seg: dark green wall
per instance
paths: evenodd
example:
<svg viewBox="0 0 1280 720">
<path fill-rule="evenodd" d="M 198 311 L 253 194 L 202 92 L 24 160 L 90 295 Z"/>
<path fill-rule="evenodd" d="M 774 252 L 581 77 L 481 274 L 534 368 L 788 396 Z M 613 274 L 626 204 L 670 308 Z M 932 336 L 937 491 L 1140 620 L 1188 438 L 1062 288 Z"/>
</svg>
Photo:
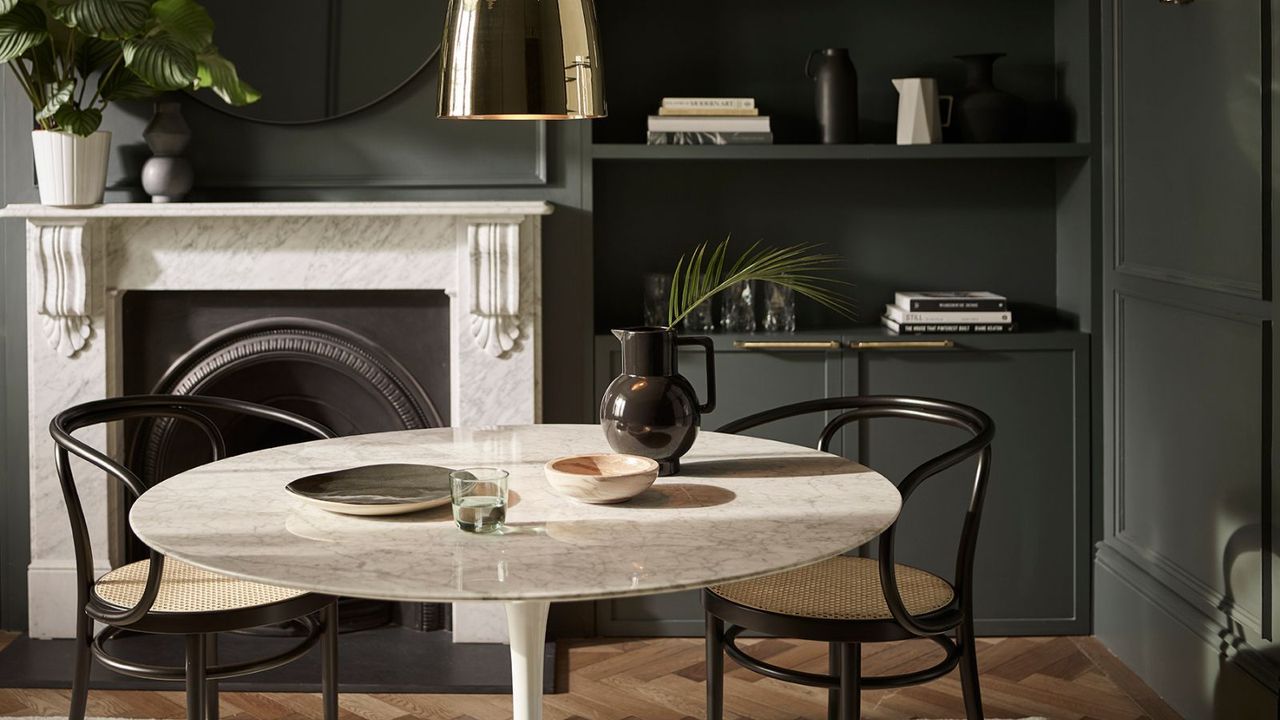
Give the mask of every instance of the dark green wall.
<svg viewBox="0 0 1280 720">
<path fill-rule="evenodd" d="M 1275 558 L 1277 501 L 1272 482 L 1280 454 L 1273 418 L 1280 405 L 1275 378 L 1277 307 L 1273 300 L 1276 121 L 1276 4 L 1271 0 L 1176 5 L 1110 0 L 1104 6 L 1106 173 L 1103 258 L 1104 440 L 1106 451 L 1102 538 L 1095 559 L 1095 633 L 1181 714 L 1191 718 L 1276 718 L 1280 690 L 1280 646 L 1275 635 L 1280 608 Z"/>
</svg>

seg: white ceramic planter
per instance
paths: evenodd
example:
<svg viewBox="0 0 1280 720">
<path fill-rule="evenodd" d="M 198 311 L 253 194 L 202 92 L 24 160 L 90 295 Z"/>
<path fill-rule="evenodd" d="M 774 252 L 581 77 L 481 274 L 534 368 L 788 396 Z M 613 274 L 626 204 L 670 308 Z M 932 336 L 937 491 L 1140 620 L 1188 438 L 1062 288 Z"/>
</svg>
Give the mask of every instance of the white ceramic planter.
<svg viewBox="0 0 1280 720">
<path fill-rule="evenodd" d="M 67 132 L 36 130 L 32 134 L 34 154 L 41 203 L 46 205 L 65 206 L 82 206 L 98 204 L 103 200 L 111 137 L 110 132 L 98 131 L 84 138 Z"/>
</svg>

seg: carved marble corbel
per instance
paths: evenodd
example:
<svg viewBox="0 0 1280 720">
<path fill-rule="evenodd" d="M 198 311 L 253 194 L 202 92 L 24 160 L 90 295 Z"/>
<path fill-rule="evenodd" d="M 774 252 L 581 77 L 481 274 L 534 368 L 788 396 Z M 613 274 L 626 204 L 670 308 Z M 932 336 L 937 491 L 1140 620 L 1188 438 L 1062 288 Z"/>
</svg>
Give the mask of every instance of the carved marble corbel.
<svg viewBox="0 0 1280 720">
<path fill-rule="evenodd" d="M 520 317 L 519 246 L 520 224 L 510 222 L 474 222 L 467 226 L 467 249 L 470 272 L 470 289 L 469 310 L 471 332 L 479 347 L 495 357 L 501 357 L 514 348 L 520 337 Z"/>
<path fill-rule="evenodd" d="M 83 221 L 63 221 L 58 223 L 28 222 L 27 229 L 35 297 L 46 340 L 54 350 L 64 357 L 70 357 L 85 347 L 92 332 L 89 302 L 92 238 L 95 222 Z"/>
</svg>

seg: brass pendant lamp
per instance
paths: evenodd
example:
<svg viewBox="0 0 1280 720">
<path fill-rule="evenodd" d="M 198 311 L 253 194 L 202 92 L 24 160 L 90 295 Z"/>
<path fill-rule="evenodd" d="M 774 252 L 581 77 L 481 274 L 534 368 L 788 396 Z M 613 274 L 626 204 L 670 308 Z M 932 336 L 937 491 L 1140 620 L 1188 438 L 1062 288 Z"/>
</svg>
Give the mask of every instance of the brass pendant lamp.
<svg viewBox="0 0 1280 720">
<path fill-rule="evenodd" d="M 606 116 L 603 77 L 593 0 L 450 0 L 441 49 L 441 76 L 438 112 L 439 118 L 530 120 L 588 119 Z"/>
</svg>

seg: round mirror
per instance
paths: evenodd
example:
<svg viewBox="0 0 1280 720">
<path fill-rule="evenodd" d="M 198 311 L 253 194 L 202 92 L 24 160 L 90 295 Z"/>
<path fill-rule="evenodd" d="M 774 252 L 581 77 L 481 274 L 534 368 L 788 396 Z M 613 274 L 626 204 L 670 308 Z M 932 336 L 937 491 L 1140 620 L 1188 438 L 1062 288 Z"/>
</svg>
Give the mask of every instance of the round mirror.
<svg viewBox="0 0 1280 720">
<path fill-rule="evenodd" d="M 206 89 L 194 93 L 202 102 L 235 116 L 256 121 L 285 124 L 308 123 L 336 118 L 364 109 L 390 95 L 431 64 L 439 52 L 448 0 L 273 0 L 269 2 L 247 2 L 243 0 L 203 0 L 215 24 L 215 41 L 222 54 L 236 64 L 240 76 L 263 94 L 258 102 L 242 107 L 228 106 Z"/>
</svg>

